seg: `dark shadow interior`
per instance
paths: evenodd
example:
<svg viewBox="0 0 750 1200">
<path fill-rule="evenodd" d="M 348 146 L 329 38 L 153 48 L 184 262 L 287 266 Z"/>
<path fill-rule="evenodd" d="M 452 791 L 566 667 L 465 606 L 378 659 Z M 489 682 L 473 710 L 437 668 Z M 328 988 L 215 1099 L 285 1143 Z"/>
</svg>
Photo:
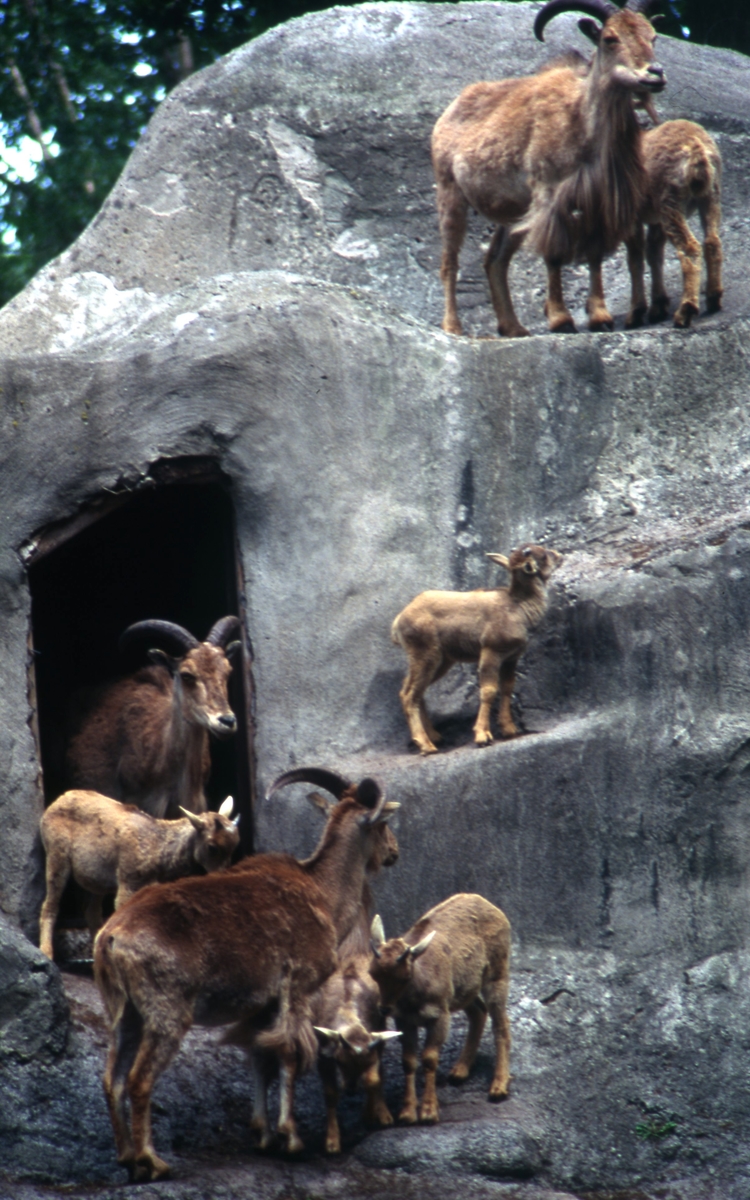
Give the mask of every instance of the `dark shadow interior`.
<svg viewBox="0 0 750 1200">
<path fill-rule="evenodd" d="M 145 664 L 148 645 L 142 644 L 121 655 L 117 641 L 127 625 L 143 619 L 160 618 L 179 623 L 202 640 L 218 617 L 235 613 L 243 617 L 239 604 L 242 587 L 237 554 L 233 508 L 229 488 L 216 468 L 184 481 L 175 465 L 170 463 L 169 482 L 140 489 L 79 529 L 82 520 L 61 527 L 41 542 L 29 566 L 38 726 L 46 803 L 50 802 L 66 788 L 65 765 L 66 716 L 71 696 L 77 689 L 112 680 Z M 211 741 L 212 769 L 206 792 L 213 809 L 230 793 L 241 814 L 242 851 L 252 850 L 252 793 L 249 662 L 244 662 L 242 671 L 235 670 L 230 679 L 230 701 L 238 719 L 238 735 L 226 742 Z"/>
</svg>

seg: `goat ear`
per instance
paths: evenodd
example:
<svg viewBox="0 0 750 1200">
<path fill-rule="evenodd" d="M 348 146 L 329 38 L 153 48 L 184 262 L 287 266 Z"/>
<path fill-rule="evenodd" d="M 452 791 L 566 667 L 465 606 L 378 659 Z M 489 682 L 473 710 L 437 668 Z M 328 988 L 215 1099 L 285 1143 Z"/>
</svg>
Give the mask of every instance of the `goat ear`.
<svg viewBox="0 0 750 1200">
<path fill-rule="evenodd" d="M 225 654 L 227 658 L 232 664 L 235 667 L 240 660 L 242 644 L 238 639 L 229 643 L 225 650 Z"/>
<path fill-rule="evenodd" d="M 223 816 L 229 819 L 232 819 L 234 804 L 232 796 L 227 796 L 220 806 L 218 811 L 219 815 Z"/>
<path fill-rule="evenodd" d="M 147 653 L 147 657 L 151 663 L 165 667 L 168 671 L 170 675 L 174 677 L 178 664 L 180 660 L 171 657 L 164 651 L 158 648 L 150 648 Z"/>
<path fill-rule="evenodd" d="M 181 811 L 185 817 L 189 819 L 194 828 L 199 831 L 204 828 L 204 823 L 202 817 L 196 813 L 192 812 L 181 806 L 179 806 Z"/>
<path fill-rule="evenodd" d="M 505 556 L 501 554 L 487 551 L 485 556 L 502 566 L 509 571 L 511 570 L 509 559 Z"/>
<path fill-rule="evenodd" d="M 337 802 L 328 798 L 318 792 L 312 792 L 307 794 L 307 799 L 327 817 L 331 815 L 332 810 L 337 807 Z"/>
<path fill-rule="evenodd" d="M 581 32 L 595 44 L 598 45 L 601 37 L 601 27 L 593 20 L 589 18 L 582 18 L 578 20 L 578 26 Z"/>
<path fill-rule="evenodd" d="M 433 939 L 437 931 L 433 930 L 428 935 L 415 945 L 411 947 L 409 953 L 411 958 L 415 959 L 423 954 L 427 950 Z"/>
<path fill-rule="evenodd" d="M 359 782 L 356 791 L 356 799 L 359 804 L 369 809 L 375 809 L 382 795 L 380 787 L 376 781 L 370 777 L 366 777 Z"/>
<path fill-rule="evenodd" d="M 385 933 L 383 923 L 379 914 L 376 914 L 372 921 L 370 930 L 371 938 L 371 944 L 374 952 L 378 958 L 380 947 L 385 943 Z"/>
</svg>

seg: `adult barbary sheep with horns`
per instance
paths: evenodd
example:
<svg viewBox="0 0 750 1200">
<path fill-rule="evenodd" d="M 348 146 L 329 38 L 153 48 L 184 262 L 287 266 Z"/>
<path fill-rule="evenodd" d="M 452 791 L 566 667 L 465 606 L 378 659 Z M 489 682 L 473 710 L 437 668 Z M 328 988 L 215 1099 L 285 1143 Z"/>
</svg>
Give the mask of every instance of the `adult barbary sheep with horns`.
<svg viewBox="0 0 750 1200">
<path fill-rule="evenodd" d="M 278 1054 L 281 1065 L 281 1107 L 278 1131 L 287 1136 L 289 1149 L 301 1149 L 291 1107 L 296 1071 L 312 1062 L 318 1049 L 309 1016 L 310 997 L 337 967 L 336 950 L 358 919 L 367 867 L 383 837 L 382 829 L 398 805 L 387 801 L 376 781 L 368 778 L 353 786 L 329 772 L 297 769 L 279 777 L 268 794 L 289 783 L 305 780 L 336 789 L 340 801 L 332 810 L 315 853 L 302 862 L 287 854 L 259 854 L 221 872 L 143 889 L 113 915 L 97 936 L 94 951 L 95 976 L 111 1023 L 111 1045 L 103 1082 L 120 1162 L 138 1179 L 151 1180 L 167 1176 L 170 1167 L 153 1150 L 149 1109 L 152 1091 L 192 1024 L 234 1025 L 229 1040 Z M 270 1014 L 271 1022 L 256 1035 L 265 1014 Z"/>
<path fill-rule="evenodd" d="M 563 299 L 561 269 L 563 264 L 582 259 L 589 263 L 591 283 L 587 307 L 590 330 L 612 329 L 614 323 L 604 301 L 600 263 L 631 233 L 640 208 L 644 183 L 640 151 L 640 131 L 633 103 L 664 88 L 664 69 L 654 61 L 655 31 L 646 16 L 653 0 L 629 0 L 622 10 L 608 0 L 549 0 L 535 17 L 534 31 L 541 41 L 546 23 L 561 12 L 578 10 L 598 19 L 602 27 L 586 17 L 578 26 L 597 46 L 590 70 L 584 74 L 572 64 L 554 65 L 534 76 L 473 84 L 466 88 L 436 122 L 432 140 L 432 154 L 437 186 L 437 205 L 442 243 L 441 276 L 445 293 L 444 331 L 457 334 L 463 333 L 456 306 L 456 279 L 469 206 L 498 225 L 484 261 L 500 333 L 511 338 L 526 335 L 513 307 L 507 279 L 510 261 L 525 239 L 545 260 L 549 277 L 545 312 L 551 331 L 570 332 L 576 328 Z"/>
<path fill-rule="evenodd" d="M 100 691 L 68 748 L 68 771 L 72 787 L 87 788 L 136 805 L 157 818 L 178 818 L 181 808 L 200 814 L 208 809 L 204 790 L 210 770 L 209 734 L 222 739 L 233 735 L 238 725 L 229 703 L 226 683 L 232 670 L 231 659 L 240 648 L 240 641 L 229 642 L 240 630 L 239 618 L 227 615 L 216 622 L 203 643 L 181 626 L 162 620 L 145 620 L 128 627 L 120 638 L 121 649 L 137 641 L 160 642 L 179 655 L 174 658 L 162 648 L 149 648 L 148 655 L 152 664 Z"/>
<path fill-rule="evenodd" d="M 434 753 L 439 737 L 428 717 L 424 701 L 425 690 L 458 662 L 479 662 L 480 707 L 474 727 L 475 743 L 481 747 L 494 741 L 490 727 L 491 710 L 499 689 L 501 697 L 498 718 L 501 734 L 508 738 L 518 733 L 510 711 L 517 663 L 527 644 L 528 638 L 547 608 L 547 582 L 563 556 L 554 550 L 536 544 L 514 550 L 509 558 L 493 552 L 486 555 L 511 573 L 510 587 L 465 592 L 427 591 L 420 594 L 397 615 L 392 626 L 392 640 L 404 648 L 410 664 L 399 695 L 412 738 L 422 754 Z"/>
<path fill-rule="evenodd" d="M 217 870 L 227 866 L 239 842 L 238 819 L 232 820 L 233 800 L 228 796 L 217 813 L 196 814 L 185 810 L 182 820 L 157 820 L 140 809 L 91 791 L 76 790 L 64 793 L 47 808 L 41 819 L 40 832 L 46 855 L 46 895 L 40 918 L 40 948 L 47 957 L 53 958 L 53 933 L 62 894 L 70 876 L 91 895 L 86 910 L 87 923 L 93 935 L 102 924 L 102 897 L 114 894 L 116 908 L 145 885 Z"/>
</svg>

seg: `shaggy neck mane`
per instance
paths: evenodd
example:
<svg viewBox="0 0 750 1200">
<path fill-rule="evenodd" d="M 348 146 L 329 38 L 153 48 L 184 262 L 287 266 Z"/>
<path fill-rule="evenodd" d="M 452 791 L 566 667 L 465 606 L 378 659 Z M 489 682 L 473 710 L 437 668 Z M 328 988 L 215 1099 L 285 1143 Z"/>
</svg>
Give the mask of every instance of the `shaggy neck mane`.
<svg viewBox="0 0 750 1200">
<path fill-rule="evenodd" d="M 313 877 L 329 899 L 335 899 L 330 914 L 337 932 L 337 943 L 341 943 L 351 931 L 358 914 L 365 876 L 365 866 L 359 845 L 360 831 L 356 822 L 350 819 L 345 821 L 333 819 L 329 822 L 319 843 L 312 855 L 300 864 L 307 873 Z M 345 817 L 346 813 L 341 811 L 334 816 Z"/>
<path fill-rule="evenodd" d="M 534 627 L 545 613 L 548 603 L 547 584 L 538 576 L 536 575 L 519 580 L 514 575 L 509 590 L 509 595 L 516 605 L 521 608 L 530 628 Z"/>
</svg>

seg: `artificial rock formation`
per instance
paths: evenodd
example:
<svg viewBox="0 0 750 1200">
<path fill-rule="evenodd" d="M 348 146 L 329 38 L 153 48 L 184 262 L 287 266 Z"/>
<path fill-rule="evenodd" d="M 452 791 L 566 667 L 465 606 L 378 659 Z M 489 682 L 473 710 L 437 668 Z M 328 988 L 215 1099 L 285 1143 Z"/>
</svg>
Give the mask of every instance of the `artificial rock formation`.
<svg viewBox="0 0 750 1200">
<path fill-rule="evenodd" d="M 392 4 L 332 10 L 282 26 L 187 81 L 162 104 L 96 222 L 0 314 L 2 708 L 0 902 L 10 921 L 33 932 L 35 830 L 42 804 L 27 687 L 29 597 L 20 548 L 51 523 L 74 515 L 97 496 L 142 486 L 158 461 L 213 458 L 231 482 L 255 691 L 258 845 L 308 854 L 319 831 L 301 792 L 263 805 L 263 788 L 283 768 L 309 762 L 381 778 L 401 807 L 397 829 L 402 858 L 378 883 L 378 906 L 394 932 L 453 891 L 479 891 L 509 915 L 516 941 L 510 1009 L 513 1038 L 511 1099 L 498 1110 L 478 1105 L 490 1062 L 455 1100 L 455 1115 L 490 1121 L 475 1132 L 383 1131 L 358 1145 L 359 1161 L 375 1168 L 538 1179 L 560 1188 L 641 1187 L 673 1181 L 688 1195 L 746 1196 L 750 1108 L 746 1084 L 750 725 L 749 721 L 750 423 L 747 176 L 750 134 L 745 58 L 663 39 L 658 50 L 669 79 L 659 112 L 705 123 L 724 153 L 725 310 L 681 332 L 667 326 L 624 333 L 629 287 L 622 253 L 606 265 L 606 291 L 618 325 L 612 334 L 552 336 L 544 332 L 542 264 L 520 254 L 511 271 L 520 317 L 538 336 L 508 344 L 494 337 L 479 248 L 488 231 L 476 219 L 463 254 L 459 303 L 472 339 L 440 333 L 439 247 L 428 146 L 433 120 L 466 83 L 532 68 L 570 45 L 585 49 L 571 14 L 550 24 L 544 47 L 532 38 L 534 4 Z M 397 695 L 405 662 L 388 637 L 392 617 L 423 588 L 484 586 L 502 575 L 483 555 L 542 538 L 567 556 L 553 578 L 551 609 L 523 661 L 516 702 L 526 737 L 478 751 L 469 744 L 476 697 L 473 673 L 456 669 L 429 695 L 449 749 L 427 761 L 410 754 Z M 60 1129 L 39 1105 L 26 1107 L 12 1144 L 0 1128 L 1 1168 L 62 1178 L 117 1177 L 104 1105 L 90 1079 L 96 1056 L 92 1021 L 69 1027 L 63 1006 L 47 1013 L 52 1042 L 23 1066 L 87 1088 L 87 1152 L 59 1158 Z M 160 1144 L 243 1144 L 226 1113 L 249 1088 L 229 1049 L 212 1092 L 214 1121 L 177 1063 Z M 586 272 L 571 268 L 574 315 L 582 328 Z M 672 258 L 668 283 L 678 298 L 680 270 Z M 198 1037 L 187 1048 L 210 1063 Z M 311 1086 L 309 1123 L 319 1121 Z"/>
</svg>

